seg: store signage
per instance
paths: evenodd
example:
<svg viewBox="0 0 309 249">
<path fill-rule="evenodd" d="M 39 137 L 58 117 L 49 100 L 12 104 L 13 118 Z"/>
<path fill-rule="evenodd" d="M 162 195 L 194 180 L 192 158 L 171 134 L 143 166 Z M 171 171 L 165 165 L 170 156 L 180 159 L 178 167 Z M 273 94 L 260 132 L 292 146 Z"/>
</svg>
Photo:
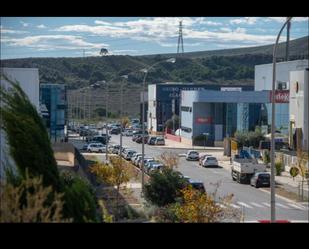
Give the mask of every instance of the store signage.
<svg viewBox="0 0 309 249">
<path fill-rule="evenodd" d="M 196 119 L 196 123 L 199 124 L 208 124 L 212 123 L 212 117 L 199 117 L 197 118 Z"/>
<path fill-rule="evenodd" d="M 238 92 L 242 91 L 242 88 L 241 87 L 221 87 L 221 91 L 240 91 Z"/>
<path fill-rule="evenodd" d="M 275 103 L 289 103 L 289 90 L 276 90 L 275 93 Z M 272 102 L 272 91 L 270 91 L 270 102 Z"/>
</svg>

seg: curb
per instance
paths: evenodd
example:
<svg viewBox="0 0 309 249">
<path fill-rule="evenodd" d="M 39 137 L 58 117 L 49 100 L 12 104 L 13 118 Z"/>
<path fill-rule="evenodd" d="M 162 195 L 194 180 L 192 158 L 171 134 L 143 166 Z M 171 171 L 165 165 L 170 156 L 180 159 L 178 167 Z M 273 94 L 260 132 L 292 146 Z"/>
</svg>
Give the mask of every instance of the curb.
<svg viewBox="0 0 309 249">
<path fill-rule="evenodd" d="M 222 149 L 220 148 L 199 148 L 187 147 L 181 148 L 183 147 L 177 147 L 161 146 L 155 146 L 159 148 L 172 149 L 176 149 L 191 150 L 205 150 L 203 151 L 207 150 L 205 151 L 210 150 L 219 151 L 223 151 L 223 147 Z"/>
</svg>

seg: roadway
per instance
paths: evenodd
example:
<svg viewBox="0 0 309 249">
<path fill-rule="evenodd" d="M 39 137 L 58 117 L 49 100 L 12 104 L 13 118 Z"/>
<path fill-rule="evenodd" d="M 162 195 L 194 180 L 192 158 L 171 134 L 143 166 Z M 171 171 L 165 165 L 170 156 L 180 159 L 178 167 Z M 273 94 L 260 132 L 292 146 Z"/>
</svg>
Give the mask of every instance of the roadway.
<svg viewBox="0 0 309 249">
<path fill-rule="evenodd" d="M 232 206 L 233 207 L 243 212 L 245 221 L 268 220 L 270 219 L 270 193 L 266 190 L 261 188 L 257 189 L 249 185 L 245 185 L 232 181 L 229 162 L 223 160 L 221 156 L 223 152 L 206 152 L 217 157 L 219 162 L 220 168 L 204 168 L 198 165 L 198 162 L 190 161 L 186 161 L 184 157 L 180 157 L 178 169 L 174 169 L 179 171 L 184 175 L 196 180 L 202 180 L 207 191 L 212 193 L 216 188 L 215 184 L 219 183 L 219 187 L 217 190 L 217 196 L 222 197 L 230 194 L 234 194 Z M 295 202 L 286 198 L 276 195 L 276 220 L 284 220 L 305 222 L 309 222 L 308 207 L 308 203 L 303 202 L 301 203 Z M 183 154 L 187 151 L 183 149 L 172 149 L 164 148 L 164 146 L 155 146 L 145 145 L 145 155 L 157 158 L 165 151 L 172 151 L 178 154 Z M 133 142 L 131 137 L 127 137 L 123 136 L 123 146 L 141 152 L 143 145 Z M 113 135 L 109 144 L 119 144 L 120 139 L 120 135 Z M 71 140 L 77 148 L 81 148 L 82 143 L 77 137 L 73 140 Z"/>
</svg>

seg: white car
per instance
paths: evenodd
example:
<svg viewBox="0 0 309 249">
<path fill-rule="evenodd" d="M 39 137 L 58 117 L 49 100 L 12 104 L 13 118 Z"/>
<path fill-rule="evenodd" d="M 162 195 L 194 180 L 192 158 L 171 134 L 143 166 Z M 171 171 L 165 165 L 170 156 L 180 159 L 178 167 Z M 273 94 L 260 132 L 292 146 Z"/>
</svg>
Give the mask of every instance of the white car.
<svg viewBox="0 0 309 249">
<path fill-rule="evenodd" d="M 186 155 L 186 160 L 191 160 L 198 161 L 199 159 L 199 152 L 193 150 L 189 150 Z"/>
<path fill-rule="evenodd" d="M 101 143 L 90 143 L 87 148 L 87 151 L 90 152 L 97 152 L 102 153 L 106 151 L 106 147 Z"/>
<path fill-rule="evenodd" d="M 217 158 L 212 156 L 206 156 L 202 162 L 202 165 L 203 167 L 214 166 L 218 167 L 219 166 L 218 163 Z"/>
</svg>

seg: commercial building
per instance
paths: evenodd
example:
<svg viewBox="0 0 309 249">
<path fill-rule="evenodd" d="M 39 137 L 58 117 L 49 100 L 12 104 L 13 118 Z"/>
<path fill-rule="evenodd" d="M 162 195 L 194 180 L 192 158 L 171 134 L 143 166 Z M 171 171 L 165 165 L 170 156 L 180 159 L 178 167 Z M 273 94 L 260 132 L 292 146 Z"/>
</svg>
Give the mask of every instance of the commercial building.
<svg viewBox="0 0 309 249">
<path fill-rule="evenodd" d="M 285 135 L 289 135 L 289 111 L 290 77 L 290 72 L 295 71 L 301 70 L 305 70 L 308 66 L 308 60 L 296 60 L 292 61 L 288 61 L 276 63 L 276 88 L 278 99 L 278 103 L 276 104 L 275 117 L 275 121 L 276 129 Z M 255 68 L 255 78 L 254 89 L 255 91 L 272 90 L 272 77 L 273 65 L 271 62 L 270 64 L 256 65 Z M 271 103 L 267 103 L 266 107 L 268 115 L 268 120 L 271 120 Z"/>
<path fill-rule="evenodd" d="M 182 83 L 176 83 L 169 82 L 165 83 L 150 84 L 148 87 L 148 105 L 147 120 L 148 130 L 154 133 L 163 132 L 165 128 L 165 122 L 173 116 L 173 113 L 179 116 L 180 113 L 181 91 L 188 90 L 200 90 L 205 89 L 212 90 L 216 90 L 220 91 L 222 87 L 230 87 L 226 86 L 209 84 Z M 237 88 L 241 87 L 243 91 L 248 91 L 253 90 L 253 86 L 240 86 L 234 85 L 233 87 Z"/>
<path fill-rule="evenodd" d="M 289 133 L 290 145 L 295 149 L 297 149 L 297 146 L 301 146 L 303 151 L 308 151 L 309 136 L 308 129 L 309 124 L 308 119 L 309 119 L 308 110 L 309 110 L 308 105 L 309 86 L 308 67 L 306 70 L 302 70 L 294 71 L 290 72 L 290 85 L 289 108 Z M 296 140 L 299 139 L 299 141 Z"/>
<path fill-rule="evenodd" d="M 48 111 L 48 116 L 46 111 L 43 117 L 44 118 L 50 137 L 52 141 L 64 141 L 66 135 L 65 133 L 67 122 L 67 103 L 66 86 L 63 84 L 57 84 L 45 83 L 40 85 L 40 100 L 41 104 L 45 105 L 45 106 Z"/>
<path fill-rule="evenodd" d="M 201 135 L 208 134 L 208 145 L 220 144 L 224 137 L 233 136 L 236 130 L 241 131 L 245 131 L 254 130 L 255 126 L 263 126 L 267 128 L 265 132 L 270 131 L 271 119 L 272 71 L 272 64 L 255 65 L 255 80 L 254 91 L 244 93 L 242 89 L 238 92 L 227 88 L 225 92 L 221 90 L 212 91 L 208 89 L 201 91 L 182 91 L 181 114 L 181 141 L 191 144 Z M 275 122 L 276 130 L 279 131 L 288 138 L 290 133 L 290 141 L 295 137 L 295 132 L 296 128 L 302 128 L 302 138 L 308 137 L 308 120 L 305 116 L 308 104 L 308 96 L 306 97 L 304 92 L 309 90 L 304 85 L 308 84 L 308 79 L 304 70 L 308 65 L 308 60 L 297 60 L 277 63 L 277 78 L 275 96 L 276 105 L 275 114 Z M 302 89 L 297 95 L 292 87 L 292 82 L 298 82 L 298 86 Z M 308 143 L 303 138 L 302 142 L 305 147 Z M 289 108 L 293 108 L 290 113 Z M 292 103 L 290 103 L 292 97 Z"/>
<path fill-rule="evenodd" d="M 38 112 L 40 111 L 39 94 L 39 73 L 37 68 L 1 68 L 1 75 L 3 74 L 7 76 L 11 81 L 18 82 L 20 86 L 28 97 L 31 103 L 37 108 Z M 5 167 L 11 166 L 14 172 L 15 169 L 15 164 L 13 160 L 9 154 L 9 148 L 7 144 L 5 132 L 0 128 L 0 179 L 4 178 L 5 171 Z M 0 78 L 1 86 L 5 89 L 9 89 L 11 84 L 2 78 Z M 3 106 L 3 102 L 0 101 L 1 106 Z M 0 121 L 1 123 L 1 116 Z"/>
<path fill-rule="evenodd" d="M 232 137 L 236 130 L 243 131 L 254 130 L 256 125 L 262 125 L 266 122 L 263 107 L 264 103 L 269 102 L 269 91 L 261 91 L 257 92 L 253 91 L 236 91 L 232 88 L 228 91 L 224 90 L 218 91 L 211 90 L 189 91 L 182 91 L 181 116 L 181 130 L 182 142 L 189 144 L 198 144 L 198 140 L 200 136 L 207 135 L 207 140 L 204 144 L 210 146 L 215 145 L 221 145 L 224 137 Z"/>
</svg>

